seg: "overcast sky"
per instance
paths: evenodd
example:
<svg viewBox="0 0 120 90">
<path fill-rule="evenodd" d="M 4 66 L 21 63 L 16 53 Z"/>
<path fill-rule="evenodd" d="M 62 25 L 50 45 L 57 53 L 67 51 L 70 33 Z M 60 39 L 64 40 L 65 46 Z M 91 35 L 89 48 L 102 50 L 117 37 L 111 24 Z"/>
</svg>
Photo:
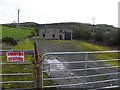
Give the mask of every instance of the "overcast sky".
<svg viewBox="0 0 120 90">
<path fill-rule="evenodd" d="M 17 21 L 17 10 L 20 9 L 20 22 L 34 22 L 42 24 L 45 23 L 50 23 L 67 22 L 74 22 L 89 23 L 93 24 L 93 19 L 91 18 L 95 18 L 95 24 L 107 24 L 112 25 L 116 27 L 118 27 L 118 3 L 120 0 L 0 0 L 0 24 L 5 23 L 11 23 L 14 21 L 18 22 Z"/>
</svg>

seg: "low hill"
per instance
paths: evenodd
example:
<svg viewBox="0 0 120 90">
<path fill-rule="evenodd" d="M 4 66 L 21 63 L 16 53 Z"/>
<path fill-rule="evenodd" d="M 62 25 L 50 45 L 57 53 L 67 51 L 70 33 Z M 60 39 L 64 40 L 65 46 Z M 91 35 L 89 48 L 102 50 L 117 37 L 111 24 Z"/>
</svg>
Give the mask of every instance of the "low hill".
<svg viewBox="0 0 120 90">
<path fill-rule="evenodd" d="M 93 25 L 88 23 L 84 23 L 74 22 L 66 22 L 56 23 L 44 24 L 40 24 L 33 22 L 23 22 L 25 23 L 20 23 L 20 27 L 34 28 L 39 28 L 43 26 L 44 26 L 48 27 L 46 26 L 52 27 L 60 26 L 61 27 L 67 27 L 72 28 L 81 27 L 85 27 L 91 29 L 92 29 Z M 96 24 L 98 25 L 94 25 L 94 26 L 96 30 L 101 28 L 103 30 L 115 30 L 118 28 L 116 27 L 111 26 L 113 25 L 101 24 Z M 2 24 L 3 26 L 7 26 L 12 27 L 13 23 L 10 23 L 6 24 Z M 16 25 L 17 27 L 17 24 Z"/>
<path fill-rule="evenodd" d="M 84 23 L 72 22 L 64 22 L 62 23 L 58 23 L 44 24 L 40 24 L 40 27 L 44 27 L 42 26 L 46 27 L 45 26 L 49 28 L 50 27 L 57 27 L 55 26 L 59 27 L 58 26 L 62 27 L 71 28 L 84 27 L 89 28 L 91 30 L 93 27 L 93 25 L 88 23 Z M 96 24 L 98 25 L 94 25 L 94 27 L 97 31 L 97 29 L 108 30 L 115 30 L 118 28 L 111 26 L 113 25 L 101 24 Z"/>
<path fill-rule="evenodd" d="M 39 27 L 39 24 L 32 22 L 25 22 L 23 23 L 19 23 L 19 26 L 25 28 L 26 27 L 30 29 L 32 28 L 36 28 Z M 13 26 L 17 27 L 17 23 L 13 24 L 14 23 L 9 23 L 5 24 L 1 24 L 4 26 L 11 27 L 15 27 Z"/>
</svg>

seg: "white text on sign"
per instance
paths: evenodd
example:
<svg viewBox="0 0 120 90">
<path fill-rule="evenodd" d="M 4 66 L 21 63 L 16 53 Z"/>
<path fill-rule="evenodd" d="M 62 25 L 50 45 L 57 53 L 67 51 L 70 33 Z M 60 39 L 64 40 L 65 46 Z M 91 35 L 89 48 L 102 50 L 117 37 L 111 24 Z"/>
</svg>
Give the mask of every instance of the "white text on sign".
<svg viewBox="0 0 120 90">
<path fill-rule="evenodd" d="M 7 61 L 10 62 L 24 62 L 24 52 L 7 52 Z"/>
</svg>

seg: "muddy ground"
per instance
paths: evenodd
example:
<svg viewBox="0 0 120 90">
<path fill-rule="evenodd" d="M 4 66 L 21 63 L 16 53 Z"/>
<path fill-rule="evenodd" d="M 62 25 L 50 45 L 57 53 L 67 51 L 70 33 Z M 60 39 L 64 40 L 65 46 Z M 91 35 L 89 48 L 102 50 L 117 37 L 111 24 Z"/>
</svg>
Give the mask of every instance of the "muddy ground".
<svg viewBox="0 0 120 90">
<path fill-rule="evenodd" d="M 59 43 L 59 40 L 58 43 L 54 43 L 54 41 L 35 40 L 33 41 L 38 43 L 38 48 L 39 52 L 45 53 L 50 52 L 63 52 L 72 51 L 70 52 L 76 51 L 80 51 L 79 49 L 73 46 L 71 42 L 67 42 Z M 84 78 L 82 77 L 78 78 L 70 79 L 57 80 L 54 80 L 54 85 L 58 85 L 73 84 L 82 83 L 79 85 L 60 87 L 61 88 L 88 88 L 90 89 L 95 88 L 108 87 L 116 85 L 118 85 L 118 82 L 114 81 L 106 82 L 102 83 L 92 84 L 90 83 L 85 86 L 83 85 L 84 81 Z M 49 72 L 47 73 L 51 76 L 49 77 L 55 78 L 60 77 L 58 78 L 63 77 L 67 77 L 80 76 L 84 76 L 85 72 L 84 70 L 80 71 L 71 71 L 65 72 L 67 71 L 57 72 Z M 59 61 L 60 62 L 64 62 L 81 61 L 85 61 L 85 55 L 58 55 L 56 56 L 51 56 L 53 57 Z M 85 67 L 83 63 L 79 64 L 60 64 L 62 65 L 58 67 L 55 64 L 55 66 L 51 66 L 50 68 L 51 70 L 55 70 L 56 68 L 56 66 L 58 71 L 59 70 L 63 69 L 61 70 L 75 69 L 83 69 Z M 95 78 L 91 77 L 86 78 L 86 81 L 89 82 L 95 82 L 103 80 L 114 79 L 118 79 L 118 75 L 104 75 L 106 76 L 93 77 Z M 112 69 L 108 68 L 109 69 L 100 69 L 88 70 L 86 74 L 89 75 L 93 75 L 109 73 L 118 72 L 116 69 Z M 108 66 L 101 63 L 88 63 L 87 67 L 89 68 L 102 67 L 108 67 Z M 88 60 L 92 60 L 94 58 L 91 56 L 89 56 Z"/>
</svg>

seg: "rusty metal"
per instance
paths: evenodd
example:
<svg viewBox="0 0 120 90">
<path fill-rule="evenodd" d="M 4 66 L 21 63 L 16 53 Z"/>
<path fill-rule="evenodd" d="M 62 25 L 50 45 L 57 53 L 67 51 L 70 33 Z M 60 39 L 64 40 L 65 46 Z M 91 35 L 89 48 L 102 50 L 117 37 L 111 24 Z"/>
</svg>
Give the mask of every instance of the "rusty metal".
<svg viewBox="0 0 120 90">
<path fill-rule="evenodd" d="M 40 90 L 40 67 L 38 55 L 37 49 L 37 45 L 38 44 L 34 43 L 35 56 L 36 66 L 37 75 L 36 84 L 36 90 Z"/>
</svg>

